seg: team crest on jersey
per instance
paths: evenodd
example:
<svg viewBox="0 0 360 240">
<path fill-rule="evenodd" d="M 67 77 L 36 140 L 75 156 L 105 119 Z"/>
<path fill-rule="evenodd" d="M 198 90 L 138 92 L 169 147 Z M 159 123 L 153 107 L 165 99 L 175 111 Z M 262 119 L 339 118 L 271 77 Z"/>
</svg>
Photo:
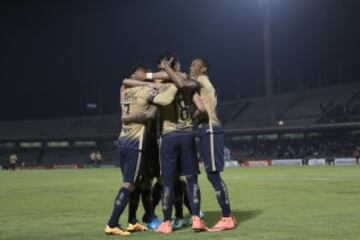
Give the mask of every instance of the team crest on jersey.
<svg viewBox="0 0 360 240">
<path fill-rule="evenodd" d="M 137 91 L 128 91 L 124 93 L 122 98 L 122 102 L 123 104 L 136 102 L 137 101 L 137 97 L 136 95 Z"/>
<path fill-rule="evenodd" d="M 172 86 L 169 84 L 161 84 L 159 88 L 159 92 L 161 93 L 164 92 Z"/>
</svg>

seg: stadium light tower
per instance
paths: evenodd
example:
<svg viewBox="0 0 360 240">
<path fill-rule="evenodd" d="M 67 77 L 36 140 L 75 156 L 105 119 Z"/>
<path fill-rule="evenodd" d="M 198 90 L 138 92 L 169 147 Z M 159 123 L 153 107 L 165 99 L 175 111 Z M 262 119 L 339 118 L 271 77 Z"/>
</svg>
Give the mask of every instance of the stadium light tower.
<svg viewBox="0 0 360 240">
<path fill-rule="evenodd" d="M 259 6 L 260 11 L 262 15 L 262 24 L 264 57 L 264 67 L 265 89 L 265 95 L 268 96 L 272 96 L 273 94 L 273 88 L 272 67 L 271 45 L 271 33 L 270 12 L 270 4 L 271 0 L 258 0 Z"/>
</svg>

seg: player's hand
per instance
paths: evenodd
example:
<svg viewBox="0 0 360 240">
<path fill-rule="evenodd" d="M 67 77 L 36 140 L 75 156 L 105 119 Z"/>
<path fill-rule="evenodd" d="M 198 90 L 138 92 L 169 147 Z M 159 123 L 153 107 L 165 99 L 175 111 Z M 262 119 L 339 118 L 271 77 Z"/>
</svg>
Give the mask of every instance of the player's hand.
<svg viewBox="0 0 360 240">
<path fill-rule="evenodd" d="M 151 88 L 156 88 L 157 84 L 153 82 L 146 82 L 147 86 Z"/>
<path fill-rule="evenodd" d="M 170 67 L 170 66 L 174 60 L 174 57 L 172 57 L 168 60 L 163 59 L 160 63 L 159 67 L 162 69 L 164 69 L 168 67 Z"/>
</svg>

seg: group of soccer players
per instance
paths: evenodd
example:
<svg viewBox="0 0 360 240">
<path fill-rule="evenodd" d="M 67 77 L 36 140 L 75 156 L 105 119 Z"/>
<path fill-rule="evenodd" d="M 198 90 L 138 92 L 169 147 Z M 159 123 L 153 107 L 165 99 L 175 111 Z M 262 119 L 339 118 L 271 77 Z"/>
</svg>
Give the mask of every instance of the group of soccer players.
<svg viewBox="0 0 360 240">
<path fill-rule="evenodd" d="M 116 196 L 111 216 L 104 231 L 110 235 L 127 235 L 135 231 L 147 231 L 147 227 L 137 221 L 136 211 L 141 198 L 145 213 L 141 221 L 148 223 L 148 227 L 160 233 L 168 234 L 178 227 L 179 221 L 172 221 L 172 210 L 175 203 L 176 220 L 182 220 L 183 216 L 182 209 L 183 203 L 187 206 L 191 215 L 190 222 L 194 231 L 220 231 L 234 229 L 237 223 L 231 212 L 227 188 L 220 174 L 224 167 L 224 144 L 222 127 L 216 112 L 217 101 L 216 92 L 207 75 L 209 66 L 205 59 L 197 58 L 192 61 L 190 68 L 190 75 L 180 72 L 180 63 L 177 57 L 171 53 L 163 53 L 157 60 L 159 71 L 153 72 L 145 66 L 140 65 L 135 67 L 130 79 L 125 79 L 121 87 L 122 127 L 119 139 L 120 161 L 120 166 L 123 176 L 123 182 Z M 212 227 L 208 229 L 201 215 L 200 207 L 201 201 L 200 190 L 198 183 L 199 163 L 194 135 L 195 121 L 199 129 L 200 135 L 200 149 L 204 163 L 207 177 L 214 189 L 220 207 L 222 211 L 222 218 Z M 129 216 L 127 229 L 121 227 L 118 222 L 120 217 L 127 205 L 129 205 Z M 161 199 L 162 203 L 163 221 L 158 220 L 154 209 Z M 157 184 L 152 184 L 155 178 Z"/>
</svg>

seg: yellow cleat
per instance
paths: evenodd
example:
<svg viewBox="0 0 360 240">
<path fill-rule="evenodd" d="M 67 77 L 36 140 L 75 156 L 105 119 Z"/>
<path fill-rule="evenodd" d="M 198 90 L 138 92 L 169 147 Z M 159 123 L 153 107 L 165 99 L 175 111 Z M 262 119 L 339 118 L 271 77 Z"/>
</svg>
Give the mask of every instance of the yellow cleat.
<svg viewBox="0 0 360 240">
<path fill-rule="evenodd" d="M 127 231 L 120 228 L 121 227 L 116 227 L 112 228 L 107 225 L 105 229 L 104 228 L 104 232 L 108 235 L 124 235 L 122 236 L 130 235 L 130 232 Z"/>
<path fill-rule="evenodd" d="M 147 231 L 148 229 L 148 228 L 140 223 L 136 222 L 138 223 L 132 224 L 129 223 L 127 229 L 128 232 L 134 232 Z"/>
</svg>

